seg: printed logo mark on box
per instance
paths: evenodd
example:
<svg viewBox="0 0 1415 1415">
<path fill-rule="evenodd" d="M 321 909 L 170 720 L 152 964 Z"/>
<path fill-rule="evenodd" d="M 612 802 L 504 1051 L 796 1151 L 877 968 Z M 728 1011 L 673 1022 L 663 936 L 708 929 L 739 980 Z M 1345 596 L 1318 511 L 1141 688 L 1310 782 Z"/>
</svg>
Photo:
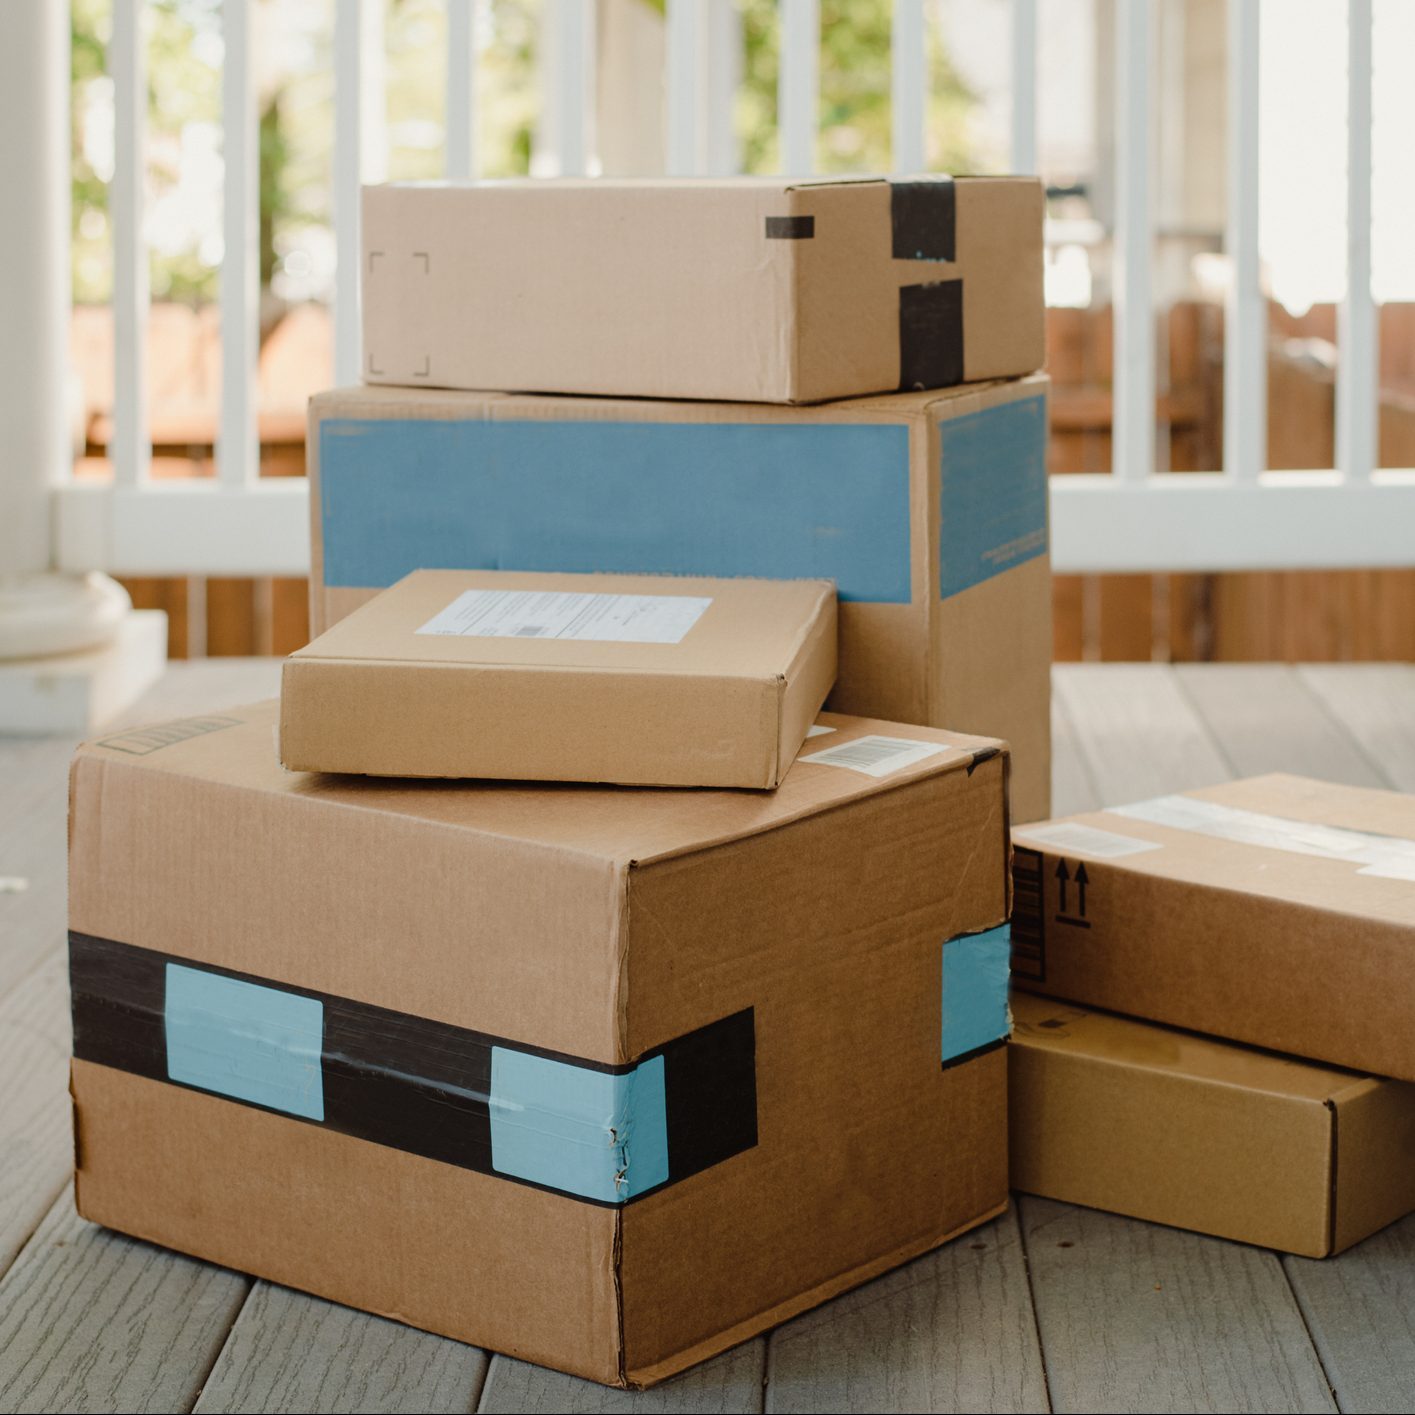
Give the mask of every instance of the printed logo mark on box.
<svg viewBox="0 0 1415 1415">
<path fill-rule="evenodd" d="M 147 755 L 178 742 L 240 724 L 240 719 L 220 716 L 183 718 L 168 723 L 136 729 L 99 740 L 97 745 L 112 750 L 140 756 Z"/>
</svg>

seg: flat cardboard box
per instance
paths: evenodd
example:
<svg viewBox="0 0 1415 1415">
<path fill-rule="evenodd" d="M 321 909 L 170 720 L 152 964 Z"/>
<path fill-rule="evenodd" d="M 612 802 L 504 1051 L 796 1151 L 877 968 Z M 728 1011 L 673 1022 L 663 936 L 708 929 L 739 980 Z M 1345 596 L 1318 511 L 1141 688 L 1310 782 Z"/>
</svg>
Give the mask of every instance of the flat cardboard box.
<svg viewBox="0 0 1415 1415">
<path fill-rule="evenodd" d="M 284 772 L 274 758 L 275 703 L 115 735 L 80 748 L 71 772 L 70 928 L 76 1059 L 72 1070 L 79 1212 L 110 1227 L 352 1306 L 611 1384 L 649 1385 L 919 1254 L 1002 1211 L 1006 1201 L 1007 752 L 996 741 L 830 715 L 775 793 L 395 780 Z"/>
<path fill-rule="evenodd" d="M 1415 1209 L 1415 1086 L 1326 1067 L 1039 997 L 1017 994 L 1012 1001 L 1014 1029 L 1009 1051 L 1010 1165 L 1013 1186 L 1025 1192 L 1314 1258 L 1338 1253 Z"/>
<path fill-rule="evenodd" d="M 1038 378 L 931 394 L 896 395 L 813 408 L 579 399 L 369 388 L 323 393 L 311 401 L 308 462 L 312 483 L 311 623 L 315 635 L 414 569 L 433 568 L 831 579 L 839 595 L 839 673 L 829 704 L 833 710 L 1005 738 L 1013 749 L 1014 819 L 1040 820 L 1049 813 L 1051 582 L 1047 550 L 1046 379 Z"/>
<path fill-rule="evenodd" d="M 1043 187 L 1033 177 L 920 178 L 784 178 L 396 183 L 364 189 L 362 291 L 365 382 L 391 385 L 756 402 L 801 403 L 1023 375 L 1044 362 Z"/>
<path fill-rule="evenodd" d="M 393 776 L 579 781 L 645 785 L 773 788 L 782 781 L 835 679 L 837 633 L 835 591 L 829 582 L 420 570 L 374 598 L 284 662 L 279 753 L 288 769 Z"/>
<path fill-rule="evenodd" d="M 1415 798 L 1397 793 L 1348 787 L 1279 773 L 1018 829 L 1014 838 L 1013 975 L 1019 987 L 1367 1073 L 1415 1081 Z"/>
</svg>

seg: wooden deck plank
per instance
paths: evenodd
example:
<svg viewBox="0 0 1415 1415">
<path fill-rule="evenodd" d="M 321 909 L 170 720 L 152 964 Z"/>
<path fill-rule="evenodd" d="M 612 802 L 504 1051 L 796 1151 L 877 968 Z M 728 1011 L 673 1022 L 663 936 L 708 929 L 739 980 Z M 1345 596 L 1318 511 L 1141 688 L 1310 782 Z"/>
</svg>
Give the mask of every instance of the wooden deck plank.
<svg viewBox="0 0 1415 1415">
<path fill-rule="evenodd" d="M 71 1123 L 67 1089 L 70 1040 L 67 975 L 62 957 L 53 957 L 36 969 L 0 1003 L 0 1086 L 5 1098 L 0 1108 L 0 1275 L 6 1271 L 64 1189 L 72 1169 Z"/>
<path fill-rule="evenodd" d="M 11 739 L 0 739 L 0 881 L 0 958 L 0 999 L 14 988 L 63 942 L 65 929 L 65 860 L 67 845 L 67 766 L 73 744 L 63 739 Z"/>
<path fill-rule="evenodd" d="M 1020 1202 L 1038 1324 L 1055 1411 L 1328 1411 L 1336 1408 L 1299 1310 L 1276 1257 L 1269 1252 L 1156 1225 L 1034 1198 Z"/>
<path fill-rule="evenodd" d="M 1343 1411 L 1409 1411 L 1415 1403 L 1415 1215 L 1394 1224 L 1338 1258 L 1319 1261 L 1289 1257 L 1283 1262 Z"/>
<path fill-rule="evenodd" d="M 1076 745 L 1104 805 L 1120 805 L 1158 795 L 1214 784 L 1230 778 L 1233 774 L 1194 708 L 1184 694 L 1171 669 L 1157 664 L 1087 664 L 1070 666 L 1056 674 L 1057 693 L 1076 730 Z"/>
<path fill-rule="evenodd" d="M 1350 734 L 1357 747 L 1389 785 L 1402 791 L 1415 792 L 1415 666 L 1394 664 L 1340 665 L 1307 665 L 1298 670 L 1303 681 Z"/>
<path fill-rule="evenodd" d="M 1237 776 L 1249 776 L 1279 771 L 1296 773 L 1356 786 L 1380 786 L 1385 784 L 1348 733 L 1331 715 L 1292 666 L 1277 664 L 1194 664 L 1175 667 L 1176 676 Z"/>
<path fill-rule="evenodd" d="M 63 1194 L 0 1284 L 0 1412 L 190 1410 L 245 1296 L 249 1281 L 235 1274 L 87 1224 L 75 1215 L 69 1194 Z"/>
<path fill-rule="evenodd" d="M 1016 1217 L 1012 1212 L 926 1256 L 777 1329 L 769 1338 L 766 1395 L 767 1412 L 834 1410 L 894 1412 L 1047 1411 L 1049 1407 L 1024 1257 Z"/>
<path fill-rule="evenodd" d="M 478 1411 L 493 1415 L 506 1415 L 510 1412 L 562 1412 L 566 1415 L 689 1415 L 754 1415 L 762 1410 L 762 1388 L 765 1359 L 765 1340 L 758 1337 L 648 1391 L 634 1392 L 613 1389 L 499 1355 L 493 1357 Z"/>
<path fill-rule="evenodd" d="M 486 1374 L 487 1358 L 483 1351 L 263 1281 L 254 1284 L 195 1406 L 196 1412 L 430 1412 L 470 1411 L 474 1408 Z"/>
</svg>

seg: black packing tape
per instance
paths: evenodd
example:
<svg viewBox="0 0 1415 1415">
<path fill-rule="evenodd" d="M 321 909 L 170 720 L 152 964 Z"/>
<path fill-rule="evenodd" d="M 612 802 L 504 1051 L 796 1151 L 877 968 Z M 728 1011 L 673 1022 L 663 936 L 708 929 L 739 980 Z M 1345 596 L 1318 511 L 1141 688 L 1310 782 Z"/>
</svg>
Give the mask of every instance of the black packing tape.
<svg viewBox="0 0 1415 1415">
<path fill-rule="evenodd" d="M 629 1064 L 611 1066 L 362 1003 L 71 931 L 69 936 L 74 1057 L 202 1093 L 431 1159 L 599 1205 L 601 1201 L 496 1171 L 492 1165 L 490 1102 L 493 1047 L 529 1054 L 604 1073 L 624 1075 L 655 1056 L 663 1056 L 670 1185 L 757 1145 L 754 1011 L 745 1009 L 671 1041 Z M 166 968 L 167 963 L 321 1002 L 324 1032 L 320 1057 L 324 1118 L 319 1121 L 173 1080 L 168 1073 L 165 1006 Z"/>
<path fill-rule="evenodd" d="M 899 323 L 900 389 L 904 391 L 948 387 L 962 382 L 964 377 L 963 316 L 963 283 L 960 279 L 901 287 L 899 294 Z"/>
<path fill-rule="evenodd" d="M 797 216 L 766 216 L 765 221 L 765 236 L 769 239 L 813 239 L 815 232 L 814 215 L 799 215 Z"/>
<path fill-rule="evenodd" d="M 956 261 L 956 190 L 952 179 L 943 178 L 913 182 L 891 182 L 892 258 L 908 260 Z"/>
</svg>

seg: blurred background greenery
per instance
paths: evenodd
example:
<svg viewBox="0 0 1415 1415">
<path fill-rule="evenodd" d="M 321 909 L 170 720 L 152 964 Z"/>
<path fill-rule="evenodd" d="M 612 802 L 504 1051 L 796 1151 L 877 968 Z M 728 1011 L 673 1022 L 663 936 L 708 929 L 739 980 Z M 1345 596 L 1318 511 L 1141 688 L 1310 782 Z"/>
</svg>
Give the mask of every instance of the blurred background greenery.
<svg viewBox="0 0 1415 1415">
<path fill-rule="evenodd" d="M 198 305 L 217 298 L 221 247 L 221 21 L 219 0 L 150 0 L 146 7 L 149 114 L 144 234 L 151 252 L 152 299 Z M 281 302 L 328 299 L 332 279 L 331 186 L 333 111 L 333 0 L 258 0 L 254 13 L 260 143 L 260 268 L 262 288 Z M 821 0 L 819 168 L 826 172 L 886 170 L 890 167 L 890 0 Z M 104 303 L 112 290 L 107 182 L 113 167 L 112 87 L 104 69 L 113 0 L 72 0 L 74 298 L 78 304 Z M 478 6 L 477 171 L 488 178 L 524 174 L 530 169 L 538 96 L 536 41 L 543 0 L 485 0 Z M 389 178 L 431 178 L 442 174 L 445 12 L 440 0 L 386 0 L 384 14 Z M 743 39 L 742 69 L 733 116 L 738 162 L 744 173 L 766 173 L 779 168 L 776 103 L 779 62 L 778 0 L 737 0 Z M 955 70 L 936 27 L 929 36 L 930 168 L 958 173 L 975 170 L 966 121 L 975 97 Z M 661 16 L 665 0 L 629 0 Z"/>
</svg>

